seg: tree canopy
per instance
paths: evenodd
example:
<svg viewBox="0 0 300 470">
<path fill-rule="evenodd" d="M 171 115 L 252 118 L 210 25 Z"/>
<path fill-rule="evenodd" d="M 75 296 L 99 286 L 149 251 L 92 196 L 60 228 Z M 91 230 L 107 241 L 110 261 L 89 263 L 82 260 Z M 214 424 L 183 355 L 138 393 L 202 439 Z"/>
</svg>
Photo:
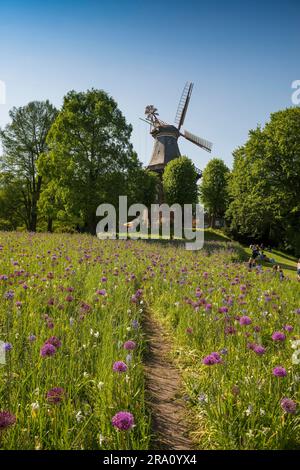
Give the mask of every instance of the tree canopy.
<svg viewBox="0 0 300 470">
<path fill-rule="evenodd" d="M 153 175 L 147 173 L 143 170 L 136 154 L 133 150 L 130 140 L 132 128 L 126 121 L 113 98 L 102 90 L 91 89 L 86 92 L 79 92 L 71 91 L 65 96 L 62 108 L 53 124 L 47 139 L 50 151 L 39 163 L 39 171 L 49 178 L 49 183 L 41 197 L 40 208 L 46 213 L 52 213 L 54 205 L 59 217 L 81 227 L 84 230 L 95 234 L 96 220 L 96 208 L 103 202 L 110 203 L 117 207 L 119 195 L 125 194 L 136 203 L 136 195 L 144 202 L 145 194 L 141 189 L 148 186 L 153 179 Z"/>
<path fill-rule="evenodd" d="M 46 155 L 48 150 L 46 140 L 48 132 L 58 111 L 47 101 L 42 102 L 34 101 L 22 107 L 12 109 L 9 114 L 11 121 L 4 129 L 0 131 L 0 137 L 2 142 L 3 152 L 0 162 L 0 168 L 2 176 L 0 184 L 3 210 L 7 211 L 8 207 L 15 207 L 15 211 L 10 216 L 14 221 L 12 225 L 18 220 L 23 222 L 28 230 L 36 231 L 37 222 L 37 206 L 40 196 L 42 188 L 42 176 L 38 173 L 37 166 L 39 160 L 42 154 Z M 22 216 L 15 218 L 16 212 Z M 4 216 L 4 214 L 0 214 L 0 218 Z"/>
<path fill-rule="evenodd" d="M 203 172 L 199 191 L 201 200 L 210 217 L 211 226 L 214 227 L 216 217 L 223 217 L 225 213 L 228 203 L 228 187 L 229 169 L 221 159 L 213 158 L 207 165 Z"/>
<path fill-rule="evenodd" d="M 166 202 L 170 205 L 177 203 L 181 205 L 186 204 L 196 204 L 198 197 L 197 172 L 193 163 L 187 156 L 182 156 L 170 161 L 166 166 L 162 177 L 164 197 Z"/>
<path fill-rule="evenodd" d="M 300 252 L 300 197 L 300 108 L 296 107 L 273 113 L 270 120 L 264 128 L 258 127 L 254 130 L 250 131 L 248 140 L 244 146 L 238 148 L 234 153 L 234 164 L 229 186 L 231 201 L 227 214 L 230 220 L 232 232 L 250 237 L 265 239 L 275 243 L 280 243 L 287 248 L 292 248 L 296 251 Z"/>
</svg>

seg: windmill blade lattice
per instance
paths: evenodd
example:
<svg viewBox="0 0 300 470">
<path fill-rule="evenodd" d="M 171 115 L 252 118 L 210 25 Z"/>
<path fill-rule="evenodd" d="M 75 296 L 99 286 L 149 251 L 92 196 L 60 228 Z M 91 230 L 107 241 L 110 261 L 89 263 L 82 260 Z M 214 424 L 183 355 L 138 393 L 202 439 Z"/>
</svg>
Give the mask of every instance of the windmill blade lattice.
<svg viewBox="0 0 300 470">
<path fill-rule="evenodd" d="M 184 137 L 196 145 L 206 150 L 206 151 L 211 152 L 212 148 L 212 143 L 204 139 L 185 130 L 183 134 L 180 134 Z"/>
<path fill-rule="evenodd" d="M 182 93 L 178 107 L 175 119 L 175 122 L 178 128 L 178 130 L 180 129 L 184 122 L 189 103 L 193 88 L 193 83 L 189 82 L 187 82 Z"/>
</svg>

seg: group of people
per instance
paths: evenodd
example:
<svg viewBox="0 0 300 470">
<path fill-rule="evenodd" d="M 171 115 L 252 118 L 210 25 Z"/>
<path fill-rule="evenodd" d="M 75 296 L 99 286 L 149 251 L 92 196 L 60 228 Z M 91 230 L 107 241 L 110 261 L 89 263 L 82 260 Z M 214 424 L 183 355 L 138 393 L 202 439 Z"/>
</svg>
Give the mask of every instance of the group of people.
<svg viewBox="0 0 300 470">
<path fill-rule="evenodd" d="M 251 244 L 250 247 L 252 253 L 251 254 L 248 264 L 250 269 L 256 265 L 256 260 L 265 261 L 269 262 L 275 265 L 273 267 L 273 271 L 276 275 L 278 272 L 281 282 L 284 278 L 284 275 L 283 270 L 280 265 L 275 264 L 275 262 L 274 258 L 268 257 L 264 254 L 264 246 L 262 243 L 261 245 L 255 244 Z M 299 257 L 297 264 L 297 280 L 300 281 L 300 259 Z M 270 247 L 268 247 L 267 251 L 271 252 L 272 251 Z"/>
<path fill-rule="evenodd" d="M 269 262 L 273 264 L 276 263 L 274 259 L 270 257 L 267 257 L 264 252 L 264 246 L 263 244 L 259 245 L 255 245 L 253 244 L 249 246 L 252 252 L 248 263 L 250 269 L 256 265 L 256 260 L 265 261 Z"/>
</svg>

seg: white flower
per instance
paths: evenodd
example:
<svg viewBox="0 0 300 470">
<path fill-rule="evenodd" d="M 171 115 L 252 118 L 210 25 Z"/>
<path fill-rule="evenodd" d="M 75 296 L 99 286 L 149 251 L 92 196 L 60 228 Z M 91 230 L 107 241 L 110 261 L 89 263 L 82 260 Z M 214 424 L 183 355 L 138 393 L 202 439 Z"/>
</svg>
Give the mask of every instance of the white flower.
<svg viewBox="0 0 300 470">
<path fill-rule="evenodd" d="M 292 363 L 296 365 L 300 364 L 300 349 L 296 351 L 292 354 Z"/>
<path fill-rule="evenodd" d="M 82 416 L 82 411 L 80 410 L 76 413 L 76 417 L 75 415 L 77 422 L 81 422 L 84 418 L 83 414 Z"/>
<path fill-rule="evenodd" d="M 104 384 L 104 382 L 100 381 L 97 386 L 99 387 L 97 388 L 101 390 L 103 388 Z"/>
<path fill-rule="evenodd" d="M 85 378 L 89 377 L 89 376 L 88 372 L 84 372 L 83 375 Z"/>
<path fill-rule="evenodd" d="M 250 438 L 254 437 L 254 433 L 253 430 L 250 429 L 246 434 L 246 436 Z"/>
<path fill-rule="evenodd" d="M 94 333 L 93 329 L 91 327 L 90 332 L 90 334 L 93 335 Z"/>
<path fill-rule="evenodd" d="M 291 341 L 291 345 L 292 349 L 297 349 L 299 348 L 300 350 L 300 340 L 291 340 L 290 343 Z"/>
<path fill-rule="evenodd" d="M 129 310 L 128 308 L 127 313 L 130 314 L 131 312 L 130 308 Z"/>
<path fill-rule="evenodd" d="M 260 415 L 263 416 L 265 415 L 265 409 L 264 411 L 261 407 L 260 410 Z"/>
<path fill-rule="evenodd" d="M 248 407 L 244 412 L 247 416 L 251 415 L 251 414 L 253 410 L 253 407 L 254 406 L 250 405 Z"/>
<path fill-rule="evenodd" d="M 104 436 L 101 434 L 99 436 L 99 445 L 102 446 L 102 444 L 105 440 Z"/>
<path fill-rule="evenodd" d="M 98 338 L 100 334 L 98 330 L 97 332 L 94 333 L 94 337 L 97 338 Z"/>
<path fill-rule="evenodd" d="M 31 403 L 31 409 L 34 411 L 36 411 L 40 409 L 40 406 L 38 402 L 35 402 Z"/>
</svg>

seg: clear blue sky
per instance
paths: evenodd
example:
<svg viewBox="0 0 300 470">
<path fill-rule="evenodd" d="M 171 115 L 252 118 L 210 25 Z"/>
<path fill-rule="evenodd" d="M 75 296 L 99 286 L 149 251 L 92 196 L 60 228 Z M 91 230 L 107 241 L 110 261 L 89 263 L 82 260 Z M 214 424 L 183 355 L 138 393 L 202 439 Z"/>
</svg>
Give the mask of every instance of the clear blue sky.
<svg viewBox="0 0 300 470">
<path fill-rule="evenodd" d="M 7 83 L 7 104 L 0 106 L 0 127 L 8 123 L 8 110 L 13 106 L 23 105 L 32 100 L 43 100 L 47 98 L 57 106 L 61 105 L 63 95 L 71 89 L 85 90 L 91 87 L 104 89 L 113 96 L 133 128 L 132 142 L 142 161 L 147 164 L 152 150 L 152 140 L 146 124 L 138 120 L 147 104 L 156 104 L 163 120 L 173 122 L 178 102 L 184 83 L 188 80 L 196 83 L 184 127 L 214 143 L 212 155 L 223 158 L 229 166 L 232 162 L 232 150 L 246 141 L 248 130 L 264 123 L 271 112 L 291 106 L 291 82 L 300 78 L 300 0 L 273 1 L 163 0 L 128 0 L 86 1 L 70 0 L 34 1 L 0 0 L 0 40 L 1 48 L 0 79 Z M 180 138 L 181 153 L 190 156 L 199 167 L 203 168 L 211 155 Z"/>
</svg>

